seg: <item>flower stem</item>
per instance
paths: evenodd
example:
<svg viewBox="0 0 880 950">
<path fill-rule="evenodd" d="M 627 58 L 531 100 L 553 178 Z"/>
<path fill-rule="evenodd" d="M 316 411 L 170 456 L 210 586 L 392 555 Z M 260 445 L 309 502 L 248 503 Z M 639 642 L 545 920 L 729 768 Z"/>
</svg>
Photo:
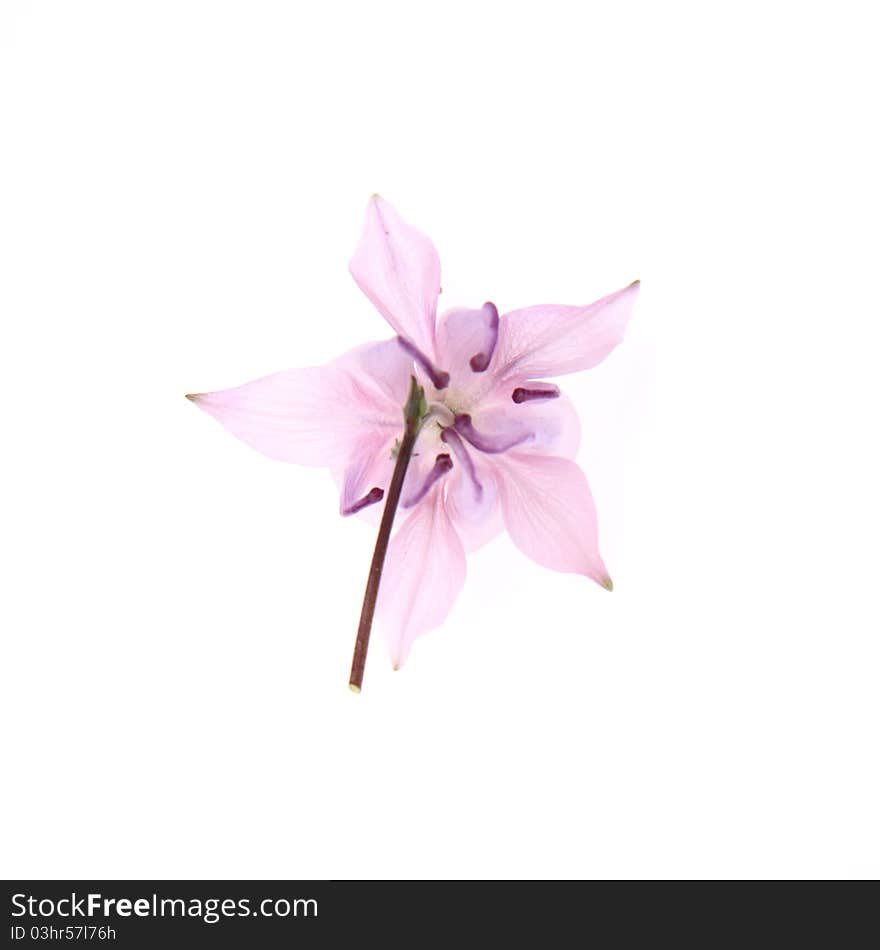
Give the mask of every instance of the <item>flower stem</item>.
<svg viewBox="0 0 880 950">
<path fill-rule="evenodd" d="M 412 376 L 410 390 L 404 410 L 405 429 L 399 447 L 395 467 L 386 497 L 381 521 L 366 586 L 351 668 L 349 687 L 355 692 L 361 691 L 370 636 L 383 568 L 395 515 L 408 466 L 410 461 L 424 411 L 424 391 Z"/>
</svg>

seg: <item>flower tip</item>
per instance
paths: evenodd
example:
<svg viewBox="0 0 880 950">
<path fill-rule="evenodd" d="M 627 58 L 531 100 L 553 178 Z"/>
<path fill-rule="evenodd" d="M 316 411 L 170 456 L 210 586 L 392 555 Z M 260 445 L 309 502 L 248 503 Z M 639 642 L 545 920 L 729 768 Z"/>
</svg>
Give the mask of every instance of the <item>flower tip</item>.
<svg viewBox="0 0 880 950">
<path fill-rule="evenodd" d="M 601 580 L 601 586 L 610 592 L 613 591 L 614 587 L 613 583 L 610 577 L 606 577 L 602 582 Z"/>
<path fill-rule="evenodd" d="M 193 402 L 196 402 L 201 394 L 187 393 L 189 394 L 185 394 L 185 398 Z"/>
<path fill-rule="evenodd" d="M 627 289 L 639 289 L 641 283 L 640 279 L 636 279 L 629 285 Z"/>
<path fill-rule="evenodd" d="M 354 683 L 349 683 L 349 688 L 353 693 L 357 694 L 361 694 L 361 687 Z"/>
</svg>

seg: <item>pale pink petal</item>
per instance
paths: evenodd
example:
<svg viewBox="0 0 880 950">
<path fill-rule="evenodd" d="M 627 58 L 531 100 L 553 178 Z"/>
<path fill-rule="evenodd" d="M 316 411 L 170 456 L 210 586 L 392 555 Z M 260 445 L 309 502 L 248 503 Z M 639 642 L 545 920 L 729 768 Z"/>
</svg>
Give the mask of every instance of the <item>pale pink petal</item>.
<svg viewBox="0 0 880 950">
<path fill-rule="evenodd" d="M 435 325 L 437 301 L 440 290 L 440 264 L 438 255 L 430 240 L 403 220 L 392 206 L 375 194 L 368 204 L 362 237 L 350 263 L 350 272 L 362 290 L 397 333 L 411 342 L 431 359 L 435 353 Z"/>
<path fill-rule="evenodd" d="M 403 432 L 403 423 L 401 415 L 401 425 L 389 439 L 387 429 L 378 430 L 372 435 L 365 435 L 354 450 L 345 460 L 343 467 L 332 471 L 340 491 L 340 512 L 346 514 L 377 487 L 383 489 L 382 503 L 368 504 L 354 513 L 363 521 L 378 525 L 384 505 L 384 491 L 390 483 L 396 460 L 397 449 Z M 425 430 L 420 434 L 408 466 L 401 494 L 400 510 L 415 506 L 408 503 L 421 494 L 427 494 L 423 489 L 435 467 L 438 454 L 448 453 L 448 448 L 437 439 L 427 440 Z"/>
<path fill-rule="evenodd" d="M 603 360 L 622 340 L 639 287 L 639 281 L 588 306 L 542 305 L 510 312 L 501 316 L 498 342 L 491 369 L 493 376 L 498 379 L 518 378 L 524 380 L 555 376 L 591 368 Z"/>
<path fill-rule="evenodd" d="M 585 476 L 575 463 L 567 459 L 521 453 L 510 453 L 493 459 L 499 473 L 498 484 L 505 523 L 512 540 L 527 555 L 541 565 L 557 571 L 582 574 L 611 590 L 611 581 L 598 551 L 596 510 Z"/>
<path fill-rule="evenodd" d="M 235 436 L 269 457 L 282 461 L 315 466 L 332 466 L 350 447 L 351 440 L 359 434 L 360 426 L 352 411 L 357 390 L 354 379 L 333 366 L 282 371 L 233 388 L 189 396 L 197 406 L 215 418 Z M 392 419 L 390 413 L 380 421 L 390 426 Z"/>
<path fill-rule="evenodd" d="M 514 390 L 509 387 L 495 398 L 476 407 L 471 418 L 473 429 L 500 443 L 515 444 L 515 451 L 574 458 L 580 443 L 580 423 L 576 412 L 570 400 L 561 394 L 551 399 L 539 399 L 518 404 L 514 403 L 510 395 Z"/>
<path fill-rule="evenodd" d="M 552 400 L 528 402 L 517 406 L 509 397 L 475 407 L 471 427 L 496 444 L 516 444 L 515 452 L 525 454 L 541 454 L 573 458 L 577 451 L 580 439 L 580 422 L 568 397 L 561 395 Z M 456 468 L 447 488 L 447 504 L 453 522 L 467 552 L 475 550 L 496 536 L 504 527 L 499 499 L 498 479 L 504 475 L 495 467 L 495 460 L 504 458 L 506 454 L 485 454 L 453 430 L 445 430 L 443 441 L 449 446 Z"/>
<path fill-rule="evenodd" d="M 271 458 L 287 462 L 330 468 L 341 487 L 341 510 L 346 511 L 375 484 L 384 489 L 391 471 L 390 450 L 403 428 L 402 408 L 408 390 L 412 361 L 395 340 L 361 346 L 326 366 L 284 371 L 230 389 L 190 396 L 193 401 L 241 440 Z"/>
<path fill-rule="evenodd" d="M 490 458 L 481 454 L 462 442 L 451 450 L 456 467 L 446 489 L 446 502 L 449 515 L 467 553 L 474 551 L 501 533 L 504 529 L 496 481 Z M 466 452 L 470 466 L 459 457 Z"/>
<path fill-rule="evenodd" d="M 348 351 L 331 364 L 341 368 L 359 381 L 364 392 L 363 403 L 372 402 L 384 410 L 390 405 L 399 411 L 402 423 L 402 413 L 410 388 L 410 379 L 414 369 L 411 357 L 400 347 L 399 341 L 394 339 L 375 343 L 364 344 Z"/>
<path fill-rule="evenodd" d="M 451 374 L 453 385 L 467 384 L 475 373 L 484 372 L 491 362 L 497 342 L 499 327 L 499 317 L 497 309 L 492 303 L 486 303 L 480 310 L 456 309 L 445 312 L 438 320 L 437 335 L 437 359 L 440 366 Z"/>
<path fill-rule="evenodd" d="M 497 494 L 491 472 L 485 465 L 479 452 L 469 448 L 453 429 L 443 429 L 433 421 L 428 421 L 421 430 L 407 472 L 401 497 L 402 508 L 424 493 L 425 485 L 432 480 L 439 456 L 448 455 L 453 466 L 443 474 L 441 485 L 453 523 L 466 551 L 472 551 L 503 530 Z"/>
<path fill-rule="evenodd" d="M 445 452 L 435 456 L 433 463 L 428 460 L 429 464 L 425 473 L 421 478 L 414 478 L 409 488 L 405 485 L 401 496 L 400 505 L 403 510 L 412 508 L 421 503 L 440 481 L 446 481 L 449 474 L 453 468 L 453 463 L 449 453 Z M 414 474 L 411 467 L 407 472 L 408 477 Z"/>
<path fill-rule="evenodd" d="M 377 601 L 376 617 L 386 636 L 393 665 L 397 668 L 404 663 L 414 640 L 422 634 L 440 625 L 445 619 L 464 582 L 466 571 L 465 554 L 460 540 L 449 518 L 440 488 L 436 486 L 426 498 L 413 509 L 392 539 L 387 554 Z"/>
<path fill-rule="evenodd" d="M 349 452 L 339 464 L 330 468 L 340 492 L 340 513 L 344 515 L 358 514 L 370 522 L 376 522 L 381 514 L 384 492 L 390 482 L 394 464 L 392 453 L 395 438 L 389 435 L 389 428 L 366 431 L 353 442 Z"/>
</svg>

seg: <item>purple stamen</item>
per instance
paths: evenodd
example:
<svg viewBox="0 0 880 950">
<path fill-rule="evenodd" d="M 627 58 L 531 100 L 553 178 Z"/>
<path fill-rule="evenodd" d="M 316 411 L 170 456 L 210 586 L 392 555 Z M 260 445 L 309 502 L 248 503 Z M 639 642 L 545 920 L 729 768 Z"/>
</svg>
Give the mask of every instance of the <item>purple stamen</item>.
<svg viewBox="0 0 880 950">
<path fill-rule="evenodd" d="M 455 427 L 459 434 L 480 451 L 490 454 L 497 454 L 505 451 L 531 438 L 532 433 L 526 432 L 514 437 L 506 439 L 484 435 L 476 431 L 472 424 L 470 414 L 460 414 L 455 417 Z"/>
<path fill-rule="evenodd" d="M 343 517 L 354 514 L 369 506 L 382 500 L 384 496 L 384 489 L 377 487 L 373 487 L 367 494 L 347 508 L 342 511 Z"/>
<path fill-rule="evenodd" d="M 415 361 L 426 372 L 436 390 L 440 390 L 445 389 L 448 385 L 450 380 L 450 376 L 448 372 L 437 369 L 424 353 L 413 344 L 399 335 L 397 339 L 400 345 Z"/>
<path fill-rule="evenodd" d="M 488 339 L 486 347 L 472 357 L 469 362 L 472 372 L 481 373 L 487 369 L 491 361 L 497 343 L 499 327 L 499 316 L 497 308 L 492 302 L 486 302 L 481 309 L 489 311 Z"/>
<path fill-rule="evenodd" d="M 450 445 L 457 458 L 462 464 L 474 487 L 475 495 L 478 500 L 482 497 L 483 487 L 477 476 L 473 460 L 459 434 L 452 428 L 444 428 L 441 433 L 441 440 Z"/>
<path fill-rule="evenodd" d="M 513 402 L 519 404 L 534 400 L 557 398 L 560 394 L 559 389 L 552 384 L 539 384 L 548 387 L 539 389 L 518 387 L 513 390 L 512 397 Z"/>
<path fill-rule="evenodd" d="M 421 488 L 402 503 L 402 508 L 408 508 L 412 507 L 422 500 L 427 494 L 435 483 L 444 475 L 452 469 L 453 465 L 451 458 L 448 454 L 444 453 L 437 456 L 433 467 L 427 476 Z"/>
</svg>

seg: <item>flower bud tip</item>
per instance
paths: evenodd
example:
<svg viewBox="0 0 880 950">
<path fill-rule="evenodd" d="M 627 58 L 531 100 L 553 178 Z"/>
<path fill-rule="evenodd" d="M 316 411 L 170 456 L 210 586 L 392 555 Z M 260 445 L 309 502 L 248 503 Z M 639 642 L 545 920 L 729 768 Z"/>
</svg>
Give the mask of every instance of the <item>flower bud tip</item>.
<svg viewBox="0 0 880 950">
<path fill-rule="evenodd" d="M 609 591 L 613 591 L 613 583 L 610 577 L 606 577 L 601 583 L 602 587 Z"/>
<path fill-rule="evenodd" d="M 195 394 L 189 393 L 191 394 L 185 394 L 185 398 L 186 398 L 191 401 L 195 402 L 200 394 Z"/>
<path fill-rule="evenodd" d="M 357 694 L 361 694 L 361 687 L 360 687 L 354 683 L 349 683 L 349 688 L 353 693 Z"/>
</svg>

